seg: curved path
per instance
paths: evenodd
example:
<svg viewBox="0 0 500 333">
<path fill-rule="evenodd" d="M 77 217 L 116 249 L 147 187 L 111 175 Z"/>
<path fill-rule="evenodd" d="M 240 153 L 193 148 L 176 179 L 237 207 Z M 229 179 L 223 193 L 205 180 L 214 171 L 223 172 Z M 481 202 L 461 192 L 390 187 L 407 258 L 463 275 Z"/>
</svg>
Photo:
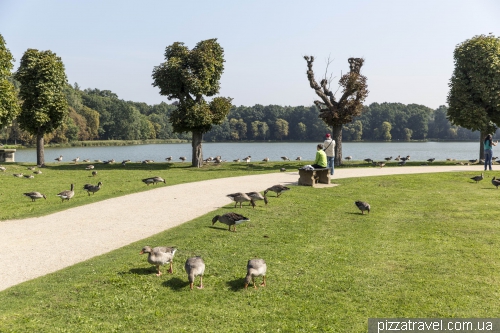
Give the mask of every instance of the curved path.
<svg viewBox="0 0 500 333">
<path fill-rule="evenodd" d="M 232 202 L 224 195 L 237 192 L 262 191 L 275 184 L 292 184 L 298 181 L 298 172 L 282 172 L 269 174 L 220 179 L 170 186 L 159 186 L 155 190 L 132 194 L 66 210 L 45 216 L 20 220 L 11 220 L 0 222 L 0 291 L 25 281 L 33 279 L 148 237 L 224 206 Z M 436 172 L 470 171 L 481 172 L 483 165 L 472 166 L 441 166 L 339 169 L 335 171 L 334 179 L 355 177 Z M 66 256 L 67 249 L 73 249 L 72 256 Z"/>
</svg>

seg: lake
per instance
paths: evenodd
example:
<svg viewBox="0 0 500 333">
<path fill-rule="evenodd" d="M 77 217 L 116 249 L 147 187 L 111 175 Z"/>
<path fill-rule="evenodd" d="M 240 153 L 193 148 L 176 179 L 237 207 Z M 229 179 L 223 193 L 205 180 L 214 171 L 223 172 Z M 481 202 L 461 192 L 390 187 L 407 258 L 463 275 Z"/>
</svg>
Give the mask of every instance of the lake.
<svg viewBox="0 0 500 333">
<path fill-rule="evenodd" d="M 479 142 L 391 142 L 387 143 L 377 142 L 343 142 L 343 157 L 352 156 L 353 160 L 362 160 L 368 158 L 378 161 L 391 156 L 395 159 L 398 155 L 405 156 L 410 155 L 412 161 L 425 161 L 430 158 L 436 158 L 436 160 L 445 160 L 450 157 L 459 160 L 477 159 L 479 155 Z M 181 144 L 159 144 L 124 146 L 61 148 L 45 148 L 45 159 L 47 163 L 53 162 L 56 157 L 63 154 L 63 161 L 68 162 L 75 158 L 95 160 L 105 160 L 114 159 L 118 162 L 128 159 L 134 162 L 150 159 L 159 162 L 164 162 L 166 157 L 172 156 L 174 162 L 180 162 L 179 157 L 184 156 L 191 161 L 191 143 Z M 299 155 L 304 160 L 314 161 L 317 142 L 289 142 L 283 143 L 273 142 L 271 143 L 203 143 L 203 157 L 222 155 L 223 160 L 231 161 L 251 155 L 254 163 L 267 157 L 272 161 L 281 161 L 281 156 L 286 156 L 293 160 Z M 36 149 L 21 149 L 16 151 L 15 158 L 16 162 L 36 162 Z"/>
</svg>

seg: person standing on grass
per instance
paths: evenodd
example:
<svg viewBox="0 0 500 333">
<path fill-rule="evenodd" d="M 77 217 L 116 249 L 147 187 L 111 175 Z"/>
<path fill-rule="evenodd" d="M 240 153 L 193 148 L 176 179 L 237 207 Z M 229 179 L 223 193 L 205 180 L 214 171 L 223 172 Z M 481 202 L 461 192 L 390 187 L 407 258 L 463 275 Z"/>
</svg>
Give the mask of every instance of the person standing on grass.
<svg viewBox="0 0 500 333">
<path fill-rule="evenodd" d="M 489 166 L 489 170 L 492 170 L 492 147 L 497 145 L 498 143 L 498 139 L 496 143 L 492 141 L 492 135 L 488 134 L 485 139 L 484 142 L 484 155 L 485 159 L 484 164 L 484 170 L 486 171 L 488 166 Z"/>
<path fill-rule="evenodd" d="M 335 174 L 334 173 L 334 164 L 335 154 L 334 150 L 335 146 L 335 140 L 332 139 L 330 134 L 328 133 L 323 144 L 325 148 L 324 149 L 325 152 L 327 157 L 327 165 L 331 170 L 331 175 Z"/>
<path fill-rule="evenodd" d="M 311 166 L 316 169 L 321 168 L 326 168 L 327 166 L 327 157 L 325 151 L 322 149 L 324 148 L 322 144 L 318 144 L 317 147 L 316 157 L 313 165 Z"/>
</svg>

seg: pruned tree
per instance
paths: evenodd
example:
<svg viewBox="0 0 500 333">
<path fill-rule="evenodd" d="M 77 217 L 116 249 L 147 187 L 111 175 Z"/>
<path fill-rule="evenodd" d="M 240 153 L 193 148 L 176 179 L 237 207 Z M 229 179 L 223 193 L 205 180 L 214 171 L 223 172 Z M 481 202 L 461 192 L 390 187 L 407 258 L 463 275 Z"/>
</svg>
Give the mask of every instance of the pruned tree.
<svg viewBox="0 0 500 333">
<path fill-rule="evenodd" d="M 18 114 L 20 110 L 15 88 L 13 84 L 9 80 L 13 66 L 14 59 L 9 49 L 6 48 L 4 37 L 0 33 L 0 129 L 10 123 Z"/>
<path fill-rule="evenodd" d="M 456 46 L 454 53 L 455 68 L 449 83 L 450 89 L 448 96 L 448 119 L 454 124 L 475 131 L 481 131 L 479 157 L 484 158 L 484 147 L 482 142 L 488 133 L 494 133 L 500 125 L 500 38 L 493 36 L 478 35 Z"/>
<path fill-rule="evenodd" d="M 363 111 L 363 103 L 368 94 L 366 79 L 360 72 L 365 59 L 359 58 L 348 58 L 350 70 L 347 74 L 341 76 L 339 83 L 339 90 L 341 87 L 341 97 L 337 100 L 334 93 L 329 88 L 332 79 L 323 78 L 318 85 L 314 75 L 313 66 L 314 56 L 305 56 L 304 58 L 307 62 L 307 77 L 311 87 L 320 98 L 320 100 L 315 100 L 314 103 L 320 111 L 319 116 L 327 125 L 332 127 L 332 138 L 336 141 L 335 150 L 335 166 L 342 165 L 342 125 L 351 123 L 355 117 L 359 116 Z"/>
<path fill-rule="evenodd" d="M 232 99 L 224 97 L 215 97 L 209 102 L 205 101 L 205 96 L 210 97 L 216 95 L 220 88 L 220 79 L 223 72 L 224 54 L 223 48 L 218 44 L 216 39 L 209 39 L 198 43 L 191 51 L 182 42 L 176 42 L 166 48 L 165 53 L 165 62 L 154 68 L 152 76 L 154 81 L 153 86 L 160 88 L 160 94 L 166 96 L 170 100 L 174 99 L 178 100 L 178 107 L 170 114 L 170 121 L 175 132 L 192 132 L 192 166 L 201 167 L 203 162 L 202 147 L 203 134 L 209 131 L 214 124 L 221 124 L 229 113 Z"/>
<path fill-rule="evenodd" d="M 64 90 L 67 80 L 63 63 L 60 57 L 50 51 L 39 51 L 35 49 L 28 49 L 24 54 L 21 60 L 19 68 L 15 75 L 15 79 L 19 81 L 21 85 L 19 94 L 22 100 L 21 112 L 18 118 L 21 129 L 23 129 L 36 136 L 37 154 L 37 164 L 44 165 L 44 134 L 52 132 L 58 128 L 63 122 L 65 117 L 68 113 L 68 106 L 66 97 Z"/>
</svg>

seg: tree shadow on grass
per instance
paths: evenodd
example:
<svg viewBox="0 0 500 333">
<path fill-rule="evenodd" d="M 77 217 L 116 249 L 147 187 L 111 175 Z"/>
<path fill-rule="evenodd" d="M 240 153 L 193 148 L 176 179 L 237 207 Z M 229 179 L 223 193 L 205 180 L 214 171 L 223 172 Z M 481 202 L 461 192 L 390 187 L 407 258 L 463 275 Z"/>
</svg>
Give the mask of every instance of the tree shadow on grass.
<svg viewBox="0 0 500 333">
<path fill-rule="evenodd" d="M 226 282 L 227 286 L 231 289 L 230 290 L 237 292 L 235 291 L 244 290 L 245 278 L 239 278 L 237 279 L 236 279 Z"/>
<path fill-rule="evenodd" d="M 187 287 L 189 287 L 189 282 L 185 280 L 183 280 L 177 277 L 172 277 L 171 279 L 167 280 L 162 283 L 163 286 L 171 289 L 175 291 L 180 291 L 186 288 Z"/>
</svg>

